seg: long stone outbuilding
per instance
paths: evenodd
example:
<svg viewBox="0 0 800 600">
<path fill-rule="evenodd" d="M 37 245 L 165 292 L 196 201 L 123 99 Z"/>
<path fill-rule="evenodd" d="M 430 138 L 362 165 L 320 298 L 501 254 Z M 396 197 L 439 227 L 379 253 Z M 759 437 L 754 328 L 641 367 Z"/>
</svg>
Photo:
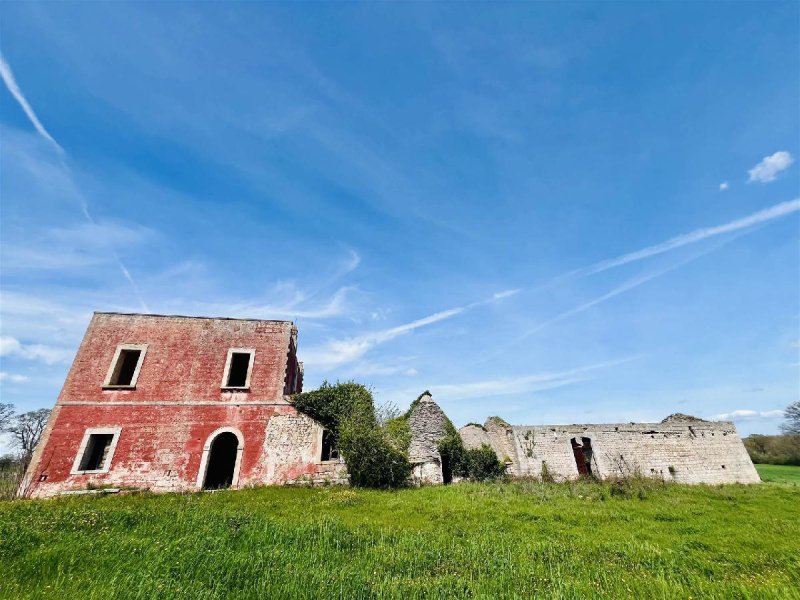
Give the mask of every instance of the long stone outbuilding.
<svg viewBox="0 0 800 600">
<path fill-rule="evenodd" d="M 760 479 L 733 423 L 707 421 L 686 415 L 674 414 L 657 423 L 590 424 L 523 426 L 513 426 L 497 417 L 489 418 L 483 426 L 471 424 L 459 430 L 466 447 L 475 448 L 487 443 L 501 460 L 507 464 L 507 472 L 513 476 L 567 480 L 589 475 L 600 479 L 640 475 L 687 484 L 759 483 Z"/>
</svg>

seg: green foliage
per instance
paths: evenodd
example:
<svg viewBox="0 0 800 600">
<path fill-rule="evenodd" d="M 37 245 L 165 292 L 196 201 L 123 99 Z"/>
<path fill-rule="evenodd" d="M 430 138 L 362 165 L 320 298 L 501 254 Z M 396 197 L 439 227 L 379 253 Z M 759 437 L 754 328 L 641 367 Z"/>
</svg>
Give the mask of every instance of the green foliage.
<svg viewBox="0 0 800 600">
<path fill-rule="evenodd" d="M 407 417 L 400 416 L 389 420 L 384 424 L 384 429 L 389 440 L 394 447 L 407 454 L 409 450 L 411 438 L 411 434 Z"/>
<path fill-rule="evenodd" d="M 346 462 L 351 484 L 356 487 L 394 488 L 404 486 L 411 473 L 411 466 L 404 451 L 392 444 L 385 429 L 378 427 L 369 419 L 353 417 L 343 420 L 338 439 L 339 448 Z"/>
<path fill-rule="evenodd" d="M 338 437 L 342 422 L 345 418 L 357 415 L 360 421 L 370 422 L 373 426 L 376 422 L 374 404 L 371 392 L 363 385 L 352 381 L 334 384 L 324 381 L 319 389 L 294 396 L 293 401 L 294 406 L 320 423 Z"/>
<path fill-rule="evenodd" d="M 466 450 L 465 457 L 468 477 L 475 481 L 487 481 L 497 479 L 503 476 L 506 468 L 504 464 L 498 460 L 496 453 L 489 445 L 484 444 L 479 448 L 475 448 Z"/>
<path fill-rule="evenodd" d="M 768 436 L 755 434 L 743 439 L 744 444 L 753 462 L 763 464 L 788 465 L 800 466 L 800 434 L 791 434 Z"/>
<path fill-rule="evenodd" d="M 273 487 L 216 493 L 74 497 L 43 501 L 0 502 L 0 599 L 119 598 L 222 599 L 275 598 L 421 599 L 426 598 L 796 598 L 800 583 L 797 542 L 800 537 L 799 484 L 700 486 L 660 485 L 648 491 L 644 501 L 636 495 L 610 495 L 611 483 L 590 481 L 549 484 L 531 480 L 508 483 L 467 483 L 387 491 L 357 489 Z"/>
<path fill-rule="evenodd" d="M 0 456 L 0 500 L 9 500 L 14 498 L 24 472 L 24 466 L 19 458 L 10 455 Z"/>
<path fill-rule="evenodd" d="M 441 456 L 443 465 L 449 465 L 452 475 L 458 477 L 467 477 L 469 473 L 465 447 L 461 438 L 451 421 L 446 417 L 445 424 L 445 436 L 438 443 L 437 448 Z"/>
<path fill-rule="evenodd" d="M 497 457 L 493 449 L 484 443 L 481 448 L 473 449 L 466 449 L 458 432 L 449 419 L 445 423 L 446 435 L 439 441 L 438 448 L 443 464 L 449 464 L 453 475 L 459 477 L 466 478 L 476 481 L 485 481 L 501 477 L 505 472 L 505 466 Z"/>
<path fill-rule="evenodd" d="M 796 401 L 788 406 L 785 411 L 784 416 L 786 420 L 781 426 L 781 429 L 784 434 L 800 435 L 800 401 Z"/>
<path fill-rule="evenodd" d="M 299 394 L 293 400 L 295 407 L 315 419 L 332 432 L 347 466 L 351 485 L 358 487 L 392 488 L 404 486 L 412 470 L 407 457 L 407 447 L 398 444 L 391 436 L 399 433 L 398 427 L 379 426 L 371 392 L 363 385 L 353 382 L 329 384 L 326 380 L 318 390 Z"/>
</svg>

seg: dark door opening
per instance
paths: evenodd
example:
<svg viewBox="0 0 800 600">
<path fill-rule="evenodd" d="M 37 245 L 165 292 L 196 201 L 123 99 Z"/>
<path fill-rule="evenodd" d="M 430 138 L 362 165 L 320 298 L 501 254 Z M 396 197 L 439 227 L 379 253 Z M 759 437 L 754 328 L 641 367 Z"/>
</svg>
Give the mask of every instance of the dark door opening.
<svg viewBox="0 0 800 600">
<path fill-rule="evenodd" d="M 449 458 L 450 457 L 444 456 L 442 458 L 442 467 L 443 483 L 446 484 L 452 483 L 452 469 Z"/>
<path fill-rule="evenodd" d="M 233 479 L 238 447 L 238 440 L 235 434 L 228 432 L 223 432 L 212 440 L 208 458 L 208 464 L 203 489 L 223 489 L 231 486 Z"/>
<path fill-rule="evenodd" d="M 575 438 L 571 438 L 571 444 L 579 475 L 583 477 L 588 477 L 592 476 L 591 459 L 592 461 L 592 450 L 590 438 L 581 438 L 580 442 Z"/>
</svg>

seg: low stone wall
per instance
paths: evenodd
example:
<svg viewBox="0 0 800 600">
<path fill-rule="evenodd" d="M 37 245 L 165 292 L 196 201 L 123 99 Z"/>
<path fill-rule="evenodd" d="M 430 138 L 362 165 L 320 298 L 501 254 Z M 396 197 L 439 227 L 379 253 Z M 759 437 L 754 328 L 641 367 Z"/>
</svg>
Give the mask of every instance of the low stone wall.
<svg viewBox="0 0 800 600">
<path fill-rule="evenodd" d="M 601 478 L 639 474 L 687 484 L 708 483 L 759 483 L 760 479 L 733 424 L 729 422 L 711 422 L 695 419 L 668 419 L 660 423 L 594 424 L 526 426 L 511 426 L 497 419 L 489 419 L 484 426 L 471 425 L 461 429 L 460 433 L 467 447 L 478 447 L 484 443 L 489 444 L 501 460 L 509 461 L 508 473 L 515 476 L 541 477 L 544 469 L 556 479 L 576 479 L 580 474 L 572 440 L 588 455 L 589 468 L 594 476 Z"/>
</svg>

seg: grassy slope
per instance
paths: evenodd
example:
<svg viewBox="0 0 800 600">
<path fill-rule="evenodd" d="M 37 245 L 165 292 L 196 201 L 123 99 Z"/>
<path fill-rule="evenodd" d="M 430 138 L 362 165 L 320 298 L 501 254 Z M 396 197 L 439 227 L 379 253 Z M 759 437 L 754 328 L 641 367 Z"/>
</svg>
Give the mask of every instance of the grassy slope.
<svg viewBox="0 0 800 600">
<path fill-rule="evenodd" d="M 6 598 L 37 597 L 331 598 L 502 597 L 637 597 L 800 598 L 800 488 L 796 484 L 710 487 L 661 486 L 634 488 L 626 498 L 613 495 L 609 484 L 578 483 L 574 484 L 515 483 L 511 484 L 464 484 L 389 492 L 357 491 L 341 488 L 309 489 L 268 488 L 211 494 L 76 498 L 45 501 L 0 503 L 0 596 Z"/>
</svg>

